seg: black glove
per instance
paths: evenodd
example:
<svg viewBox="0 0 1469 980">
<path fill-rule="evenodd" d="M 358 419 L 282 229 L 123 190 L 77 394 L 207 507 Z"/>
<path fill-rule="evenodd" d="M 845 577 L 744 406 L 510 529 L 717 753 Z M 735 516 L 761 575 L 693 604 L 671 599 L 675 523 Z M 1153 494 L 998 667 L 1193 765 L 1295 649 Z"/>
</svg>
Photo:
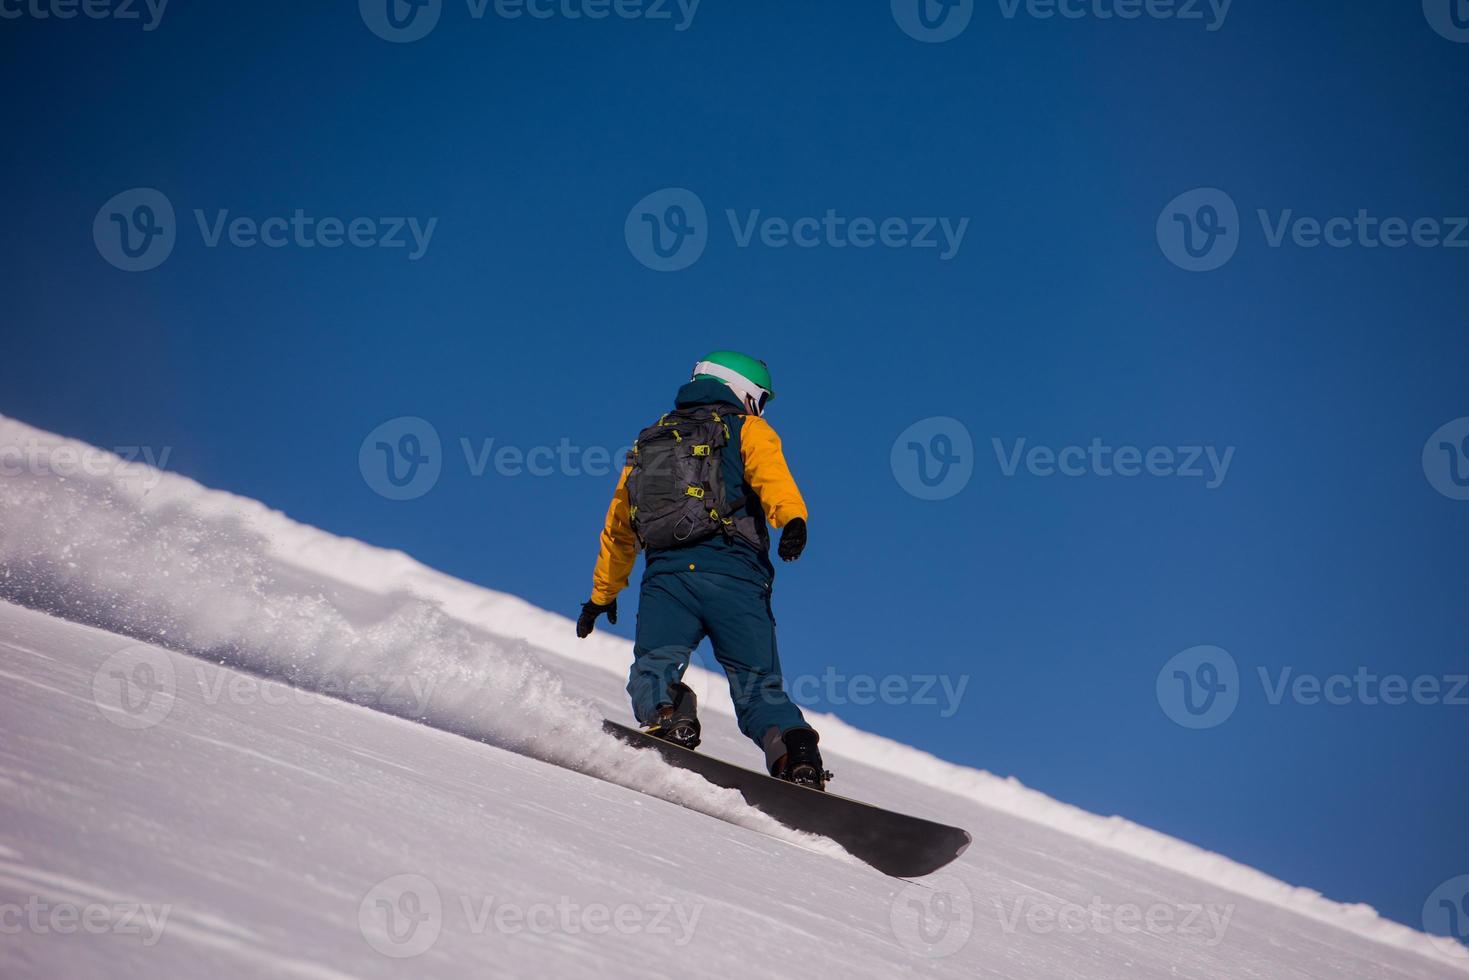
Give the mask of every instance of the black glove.
<svg viewBox="0 0 1469 980">
<path fill-rule="evenodd" d="M 801 518 L 794 518 L 785 525 L 778 546 L 778 555 L 784 561 L 789 562 L 798 559 L 802 553 L 807 543 L 807 529 L 805 520 Z"/>
<path fill-rule="evenodd" d="M 599 615 L 606 612 L 609 623 L 616 624 L 617 620 L 617 602 L 615 598 L 610 604 L 602 605 L 590 600 L 583 604 L 576 626 L 576 633 L 579 638 L 585 638 L 593 632 L 596 620 Z"/>
</svg>

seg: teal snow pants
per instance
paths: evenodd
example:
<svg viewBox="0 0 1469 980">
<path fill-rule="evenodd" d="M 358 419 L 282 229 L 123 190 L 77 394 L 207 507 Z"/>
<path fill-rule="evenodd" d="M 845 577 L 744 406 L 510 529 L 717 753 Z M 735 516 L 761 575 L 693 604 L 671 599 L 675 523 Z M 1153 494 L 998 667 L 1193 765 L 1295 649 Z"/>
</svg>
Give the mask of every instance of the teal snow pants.
<svg viewBox="0 0 1469 980">
<path fill-rule="evenodd" d="M 740 730 L 767 754 L 780 751 L 780 735 L 793 728 L 810 728 L 798 707 L 788 699 L 781 674 L 768 587 L 735 576 L 699 571 L 667 571 L 645 576 L 641 585 L 633 663 L 627 687 L 636 718 L 643 724 L 651 723 L 659 707 L 674 702 L 669 687 L 681 681 L 693 650 L 708 635 L 716 658 L 726 672 Z"/>
</svg>

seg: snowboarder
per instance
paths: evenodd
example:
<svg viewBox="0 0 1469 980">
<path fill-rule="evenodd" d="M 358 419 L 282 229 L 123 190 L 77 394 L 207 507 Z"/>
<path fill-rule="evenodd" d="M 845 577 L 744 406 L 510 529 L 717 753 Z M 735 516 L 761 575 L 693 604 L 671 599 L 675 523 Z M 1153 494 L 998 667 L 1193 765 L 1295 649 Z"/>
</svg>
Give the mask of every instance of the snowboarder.
<svg viewBox="0 0 1469 980">
<path fill-rule="evenodd" d="M 645 550 L 633 662 L 627 687 L 636 718 L 649 733 L 692 749 L 701 739 L 694 692 L 681 682 L 692 652 L 706 635 L 726 674 L 741 731 L 763 750 L 770 775 L 823 790 L 826 778 L 818 748 L 818 736 L 786 694 L 780 668 L 771 603 L 774 568 L 769 558 L 769 525 L 783 529 L 777 550 L 783 562 L 798 560 L 807 542 L 807 508 L 782 453 L 780 438 L 762 416 L 774 395 L 766 363 L 743 354 L 716 350 L 694 365 L 692 379 L 677 391 L 674 409 L 638 435 L 605 517 L 591 595 L 577 620 L 577 636 L 586 638 L 602 613 L 617 623 L 617 594 L 627 585 L 639 549 Z"/>
</svg>

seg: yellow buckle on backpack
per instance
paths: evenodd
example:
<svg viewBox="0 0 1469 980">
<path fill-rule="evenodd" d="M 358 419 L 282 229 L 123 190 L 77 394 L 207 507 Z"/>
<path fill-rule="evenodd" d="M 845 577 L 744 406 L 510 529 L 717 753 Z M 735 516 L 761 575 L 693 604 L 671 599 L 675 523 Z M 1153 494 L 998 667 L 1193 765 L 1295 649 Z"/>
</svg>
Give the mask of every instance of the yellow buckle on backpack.
<svg viewBox="0 0 1469 980">
<path fill-rule="evenodd" d="M 712 446 L 708 445 L 695 445 L 691 447 L 693 456 L 698 457 L 706 457 L 710 455 Z"/>
<path fill-rule="evenodd" d="M 705 490 L 700 487 L 691 485 L 686 488 L 686 495 L 692 497 L 702 499 L 705 495 Z"/>
</svg>

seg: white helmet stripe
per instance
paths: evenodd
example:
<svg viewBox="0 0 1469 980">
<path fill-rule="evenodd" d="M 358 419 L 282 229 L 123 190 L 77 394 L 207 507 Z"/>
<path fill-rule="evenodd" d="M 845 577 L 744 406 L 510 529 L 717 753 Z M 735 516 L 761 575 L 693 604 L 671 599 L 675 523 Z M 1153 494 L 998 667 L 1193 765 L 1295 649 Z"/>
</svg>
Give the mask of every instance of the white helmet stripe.
<svg viewBox="0 0 1469 980">
<path fill-rule="evenodd" d="M 705 374 L 717 378 L 725 383 L 753 413 L 760 414 L 762 395 L 769 395 L 768 391 L 736 371 L 711 361 L 700 361 L 694 366 L 693 375 Z"/>
</svg>

